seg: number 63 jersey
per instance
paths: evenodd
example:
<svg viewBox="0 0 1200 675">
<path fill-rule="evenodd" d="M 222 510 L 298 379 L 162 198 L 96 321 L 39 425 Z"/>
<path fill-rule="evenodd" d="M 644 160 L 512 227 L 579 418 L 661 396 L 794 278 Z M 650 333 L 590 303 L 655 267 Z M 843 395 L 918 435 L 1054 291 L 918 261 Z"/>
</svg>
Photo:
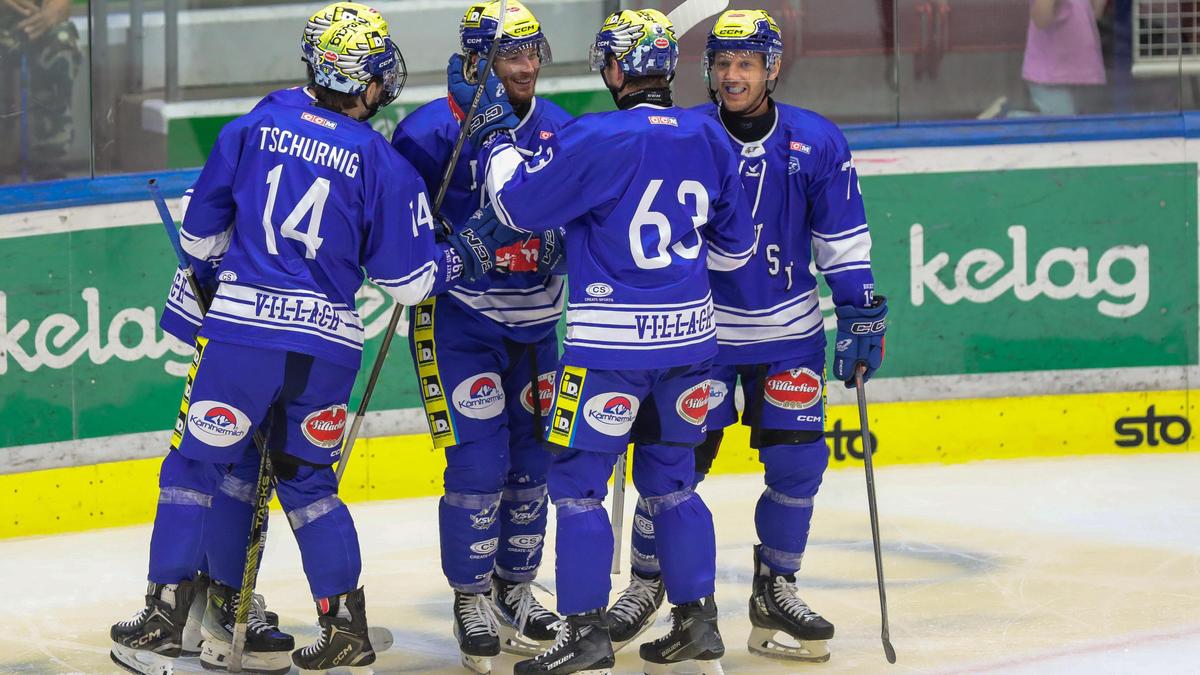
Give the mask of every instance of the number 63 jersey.
<svg viewBox="0 0 1200 675">
<path fill-rule="evenodd" d="M 704 116 L 679 108 L 642 104 L 629 109 L 584 115 L 564 127 L 528 162 L 507 142 L 487 151 L 487 186 L 500 221 L 517 228 L 533 230 L 541 223 L 565 222 L 569 291 L 563 364 L 602 369 L 652 369 L 699 363 L 716 355 L 715 327 L 708 269 L 736 269 L 750 257 L 754 235 L 747 202 L 737 176 L 736 158 L 720 126 Z"/>
<path fill-rule="evenodd" d="M 442 264 L 448 251 L 436 241 L 424 183 L 411 165 L 365 122 L 313 106 L 268 102 L 225 126 L 195 185 L 180 233 L 181 241 L 195 268 L 207 268 L 219 260 L 218 287 L 199 334 L 216 340 L 304 353 L 357 369 L 361 360 L 364 329 L 353 299 L 366 274 L 401 304 L 415 304 L 447 284 L 450 265 Z"/>
<path fill-rule="evenodd" d="M 746 265 L 735 270 L 713 272 L 712 281 L 720 353 L 714 362 L 724 364 L 771 363 L 822 352 L 825 347 L 823 320 L 818 304 L 817 282 L 809 267 L 813 261 L 831 289 L 835 305 L 867 306 L 875 287 L 870 262 L 871 241 L 857 175 L 846 140 L 836 125 L 813 111 L 782 104 L 774 103 L 775 124 L 763 139 L 745 143 L 727 134 L 726 139 L 738 154 L 742 184 L 751 205 L 757 241 L 754 255 Z M 721 122 L 716 105 L 708 104 L 693 109 Z"/>
</svg>

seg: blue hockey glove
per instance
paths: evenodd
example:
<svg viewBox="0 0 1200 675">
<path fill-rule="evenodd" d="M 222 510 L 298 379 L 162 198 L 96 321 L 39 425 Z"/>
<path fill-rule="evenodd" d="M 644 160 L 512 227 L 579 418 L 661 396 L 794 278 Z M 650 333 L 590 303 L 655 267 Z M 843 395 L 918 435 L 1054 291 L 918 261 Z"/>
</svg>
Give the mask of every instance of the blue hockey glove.
<svg viewBox="0 0 1200 675">
<path fill-rule="evenodd" d="M 466 121 L 470 141 L 478 147 L 495 132 L 509 132 L 519 124 L 519 120 L 513 111 L 503 84 L 484 60 L 479 59 L 476 83 L 481 78 L 487 78 L 478 105 L 470 120 Z M 478 85 L 467 81 L 464 72 L 465 62 L 462 54 L 454 54 L 449 61 L 447 72 L 448 76 L 449 104 L 454 117 L 462 124 L 474 98 Z"/>
<path fill-rule="evenodd" d="M 875 296 L 871 306 L 862 308 L 847 305 L 836 307 L 837 323 L 834 363 L 834 373 L 836 378 L 845 382 L 846 388 L 854 388 L 855 367 L 860 363 L 867 366 L 862 379 L 865 384 L 881 365 L 884 355 L 884 337 L 886 330 L 887 305 L 885 296 Z"/>
<path fill-rule="evenodd" d="M 560 227 L 541 232 L 539 236 L 540 241 L 538 250 L 537 273 L 548 276 L 552 274 L 565 272 L 562 268 L 566 261 L 565 239 L 565 228 Z"/>
</svg>

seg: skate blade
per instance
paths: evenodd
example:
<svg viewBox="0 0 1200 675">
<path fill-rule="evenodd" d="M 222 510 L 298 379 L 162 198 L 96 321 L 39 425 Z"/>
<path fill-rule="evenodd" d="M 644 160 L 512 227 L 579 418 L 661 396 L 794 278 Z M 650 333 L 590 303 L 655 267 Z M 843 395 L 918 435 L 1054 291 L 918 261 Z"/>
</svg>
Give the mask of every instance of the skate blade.
<svg viewBox="0 0 1200 675">
<path fill-rule="evenodd" d="M 274 652 L 243 652 L 242 659 L 242 672 L 259 673 L 265 675 L 283 675 L 291 669 L 292 663 L 290 650 Z M 203 643 L 199 661 L 205 670 L 216 670 L 223 671 L 227 670 L 231 647 L 228 643 L 217 640 L 207 640 Z"/>
<path fill-rule="evenodd" d="M 501 651 L 511 655 L 533 657 L 540 654 L 553 644 L 553 639 L 542 642 L 535 641 L 521 634 L 513 627 L 506 624 L 500 624 L 499 633 L 501 640 Z"/>
<path fill-rule="evenodd" d="M 391 648 L 394 643 L 394 639 L 393 635 L 389 629 L 378 626 L 372 626 L 368 628 L 368 638 L 374 652 L 382 652 Z"/>
<path fill-rule="evenodd" d="M 492 670 L 491 657 L 483 656 L 474 656 L 466 654 L 461 654 L 461 663 L 463 667 L 472 672 L 482 675 L 491 675 Z"/>
<path fill-rule="evenodd" d="M 765 628 L 754 628 L 751 632 L 747 644 L 749 651 L 754 654 L 768 658 L 784 660 L 818 663 L 827 662 L 830 658 L 830 653 L 827 640 L 796 640 L 792 638 L 794 645 L 779 641 L 776 637 L 779 632 Z"/>
<path fill-rule="evenodd" d="M 644 660 L 643 669 L 644 675 L 671 675 L 677 672 L 687 673 L 691 675 L 725 675 L 719 659 L 710 660 L 689 660 L 666 664 L 659 664 Z"/>
<path fill-rule="evenodd" d="M 618 653 L 622 648 L 636 640 L 652 626 L 653 626 L 657 618 L 659 609 L 656 609 L 649 618 L 636 633 L 626 640 L 619 642 L 613 642 L 613 650 L 614 654 Z"/>
<path fill-rule="evenodd" d="M 143 650 L 136 650 L 114 643 L 110 652 L 110 657 L 115 664 L 131 672 L 143 675 L 172 675 L 174 671 L 174 662 L 171 658 Z"/>
</svg>

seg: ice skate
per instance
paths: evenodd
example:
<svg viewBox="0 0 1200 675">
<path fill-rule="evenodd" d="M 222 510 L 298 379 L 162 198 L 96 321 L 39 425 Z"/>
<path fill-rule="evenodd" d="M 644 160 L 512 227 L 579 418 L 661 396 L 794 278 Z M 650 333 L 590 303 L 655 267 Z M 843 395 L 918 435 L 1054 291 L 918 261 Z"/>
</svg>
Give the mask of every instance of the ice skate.
<svg viewBox="0 0 1200 675">
<path fill-rule="evenodd" d="M 608 611 L 608 624 L 614 652 L 618 652 L 652 625 L 663 602 L 666 593 L 660 576 L 648 580 L 633 573 L 629 585 Z"/>
<path fill-rule="evenodd" d="M 830 657 L 827 641 L 834 636 L 834 626 L 810 608 L 798 595 L 794 575 L 778 575 L 760 561 L 760 546 L 754 546 L 755 574 L 749 608 L 752 629 L 748 641 L 748 648 L 752 653 L 771 658 L 812 662 L 826 662 Z M 780 641 L 780 633 L 787 637 Z"/>
<path fill-rule="evenodd" d="M 583 675 L 610 675 L 615 662 L 615 658 L 602 610 L 597 610 L 589 613 L 568 616 L 561 624 L 556 641 L 548 650 L 532 659 L 519 662 L 514 666 L 514 675 L 564 675 L 573 673 Z"/>
<path fill-rule="evenodd" d="M 723 675 L 720 659 L 724 654 L 725 648 L 717 626 L 717 610 L 713 596 L 672 608 L 672 628 L 668 634 L 652 642 L 641 645 L 640 649 L 645 675 L 666 675 L 673 672 L 677 667 L 686 666 L 689 673 L 697 672 L 701 675 Z"/>
<path fill-rule="evenodd" d="M 207 604 L 207 594 L 210 578 L 205 573 L 198 573 L 194 579 L 195 588 L 181 639 L 181 657 L 194 657 L 199 656 L 202 646 L 201 624 Z"/>
<path fill-rule="evenodd" d="M 301 670 L 325 670 L 341 667 L 367 666 L 375 661 L 376 655 L 371 641 L 365 613 L 365 597 L 363 587 L 351 592 L 317 601 L 318 621 L 321 631 L 315 643 L 292 652 L 292 662 Z"/>
<path fill-rule="evenodd" d="M 251 599 L 251 606 L 247 624 L 245 644 L 242 655 L 242 671 L 273 675 L 285 673 L 291 668 L 290 652 L 295 648 L 293 637 L 281 631 L 267 619 L 261 595 L 254 595 Z M 201 665 L 208 670 L 226 670 L 231 653 L 239 592 L 220 582 L 210 581 L 207 604 L 201 626 L 203 642 L 200 654 Z"/>
<path fill-rule="evenodd" d="M 465 593 L 455 590 L 454 609 L 454 635 L 459 644 L 462 665 L 470 671 L 484 675 L 491 673 L 491 658 L 500 654 L 499 623 L 496 616 L 496 609 L 486 594 Z"/>
<path fill-rule="evenodd" d="M 145 598 L 145 606 L 129 619 L 113 625 L 109 633 L 113 643 L 110 656 L 114 663 L 132 672 L 148 675 L 167 675 L 173 672 L 173 659 L 182 655 L 182 634 L 196 588 L 194 581 L 186 581 L 175 584 L 149 584 Z"/>
<path fill-rule="evenodd" d="M 545 650 L 556 639 L 560 620 L 558 616 L 543 606 L 532 592 L 533 582 L 508 582 L 497 575 L 493 575 L 492 598 L 499 616 L 498 627 L 501 640 L 501 650 L 506 653 L 527 656 L 534 656 Z"/>
</svg>

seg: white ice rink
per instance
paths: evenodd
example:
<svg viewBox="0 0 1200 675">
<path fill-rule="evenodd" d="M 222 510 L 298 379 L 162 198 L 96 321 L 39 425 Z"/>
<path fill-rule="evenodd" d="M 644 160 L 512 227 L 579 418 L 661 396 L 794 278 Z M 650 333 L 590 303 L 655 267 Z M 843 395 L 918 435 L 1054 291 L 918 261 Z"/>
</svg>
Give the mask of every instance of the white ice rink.
<svg viewBox="0 0 1200 675">
<path fill-rule="evenodd" d="M 892 635 L 899 662 L 889 667 L 879 646 L 879 616 L 862 472 L 851 470 L 830 472 L 820 494 L 801 585 L 803 597 L 838 627 L 827 664 L 794 664 L 753 658 L 745 649 L 753 508 L 762 480 L 754 475 L 712 477 L 700 490 L 718 520 L 718 601 L 727 651 L 723 666 L 730 673 L 1200 673 L 1200 455 L 1179 454 L 880 468 L 877 475 Z M 133 613 L 142 602 L 149 527 L 141 526 L 79 534 L 0 541 L 0 671 L 24 673 L 119 672 L 108 659 L 108 625 Z M 374 664 L 379 673 L 460 673 L 449 621 L 449 591 L 439 571 L 435 498 L 351 505 L 362 540 L 369 619 L 392 630 L 397 643 Z M 272 527 L 260 587 L 285 627 L 304 645 L 316 635 L 315 617 L 293 538 L 286 527 Z M 635 646 L 619 654 L 616 673 L 640 673 Z M 551 540 L 541 582 L 553 590 L 553 544 Z M 511 673 L 511 657 L 500 658 L 495 673 Z M 662 615 L 649 638 L 665 632 Z M 624 577 L 614 580 L 614 594 L 625 585 Z"/>
</svg>

